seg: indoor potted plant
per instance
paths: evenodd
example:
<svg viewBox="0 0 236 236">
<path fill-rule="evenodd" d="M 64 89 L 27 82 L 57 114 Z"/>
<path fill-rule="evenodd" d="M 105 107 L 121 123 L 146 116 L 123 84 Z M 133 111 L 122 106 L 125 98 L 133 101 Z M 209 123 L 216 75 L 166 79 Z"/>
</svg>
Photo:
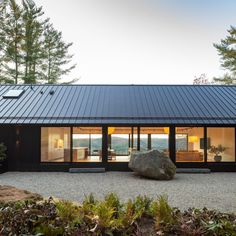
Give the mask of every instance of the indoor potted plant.
<svg viewBox="0 0 236 236">
<path fill-rule="evenodd" d="M 224 152 L 226 148 L 224 147 L 220 144 L 217 146 L 213 146 L 215 145 L 210 146 L 209 153 L 211 153 L 215 154 L 214 159 L 216 162 L 220 162 L 222 160 L 222 156 L 220 154 Z"/>
<path fill-rule="evenodd" d="M 0 143 L 0 173 L 6 172 L 5 171 L 6 167 L 6 163 L 5 161 L 7 157 L 6 153 L 7 149 L 4 143 Z"/>
</svg>

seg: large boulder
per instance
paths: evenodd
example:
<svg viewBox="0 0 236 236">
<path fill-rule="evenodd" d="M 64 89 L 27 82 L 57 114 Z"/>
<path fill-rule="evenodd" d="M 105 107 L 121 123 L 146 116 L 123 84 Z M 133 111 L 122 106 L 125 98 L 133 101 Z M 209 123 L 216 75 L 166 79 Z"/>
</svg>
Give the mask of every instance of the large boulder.
<svg viewBox="0 0 236 236">
<path fill-rule="evenodd" d="M 129 164 L 129 168 L 130 168 L 135 172 L 142 176 L 155 179 L 162 180 L 168 180 L 173 179 L 176 172 L 176 167 L 169 157 L 164 154 L 164 153 L 160 152 L 157 150 L 151 150 L 149 151 L 132 152 L 131 155 Z"/>
</svg>

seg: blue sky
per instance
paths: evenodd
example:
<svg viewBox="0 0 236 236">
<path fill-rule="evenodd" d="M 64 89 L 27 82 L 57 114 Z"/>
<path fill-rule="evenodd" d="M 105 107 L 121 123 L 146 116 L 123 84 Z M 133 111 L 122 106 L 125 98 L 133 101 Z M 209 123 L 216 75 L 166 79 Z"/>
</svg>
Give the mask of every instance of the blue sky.
<svg viewBox="0 0 236 236">
<path fill-rule="evenodd" d="M 65 1 L 47 0 L 36 0 L 37 4 L 43 6 L 46 15 L 50 17 L 56 28 L 63 32 L 65 40 L 75 43 L 71 51 L 75 55 L 74 60 L 79 65 L 69 77 L 81 77 L 79 83 L 110 83 L 115 84 L 119 83 L 138 84 L 191 84 L 195 76 L 205 73 L 210 78 L 225 73 L 220 67 L 219 57 L 213 43 L 217 43 L 225 36 L 230 25 L 236 25 L 236 1 L 230 0 L 194 0 L 98 0 L 69 0 Z"/>
</svg>

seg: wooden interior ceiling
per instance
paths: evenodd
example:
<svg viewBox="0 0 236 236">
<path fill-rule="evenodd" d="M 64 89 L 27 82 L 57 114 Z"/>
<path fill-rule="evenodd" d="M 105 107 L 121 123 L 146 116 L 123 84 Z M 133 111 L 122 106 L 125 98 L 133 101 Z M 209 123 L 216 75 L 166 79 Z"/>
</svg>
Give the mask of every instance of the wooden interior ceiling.
<svg viewBox="0 0 236 236">
<path fill-rule="evenodd" d="M 102 134 L 102 128 L 100 127 L 73 127 L 73 133 L 76 134 Z"/>
<path fill-rule="evenodd" d="M 100 127 L 73 127 L 73 133 L 76 134 L 102 134 L 102 128 Z M 168 134 L 169 132 L 169 131 L 168 127 L 141 127 L 140 130 L 140 134 Z M 111 134 L 131 134 L 132 132 L 132 128 L 130 127 L 109 127 L 108 129 L 108 133 Z M 133 133 L 136 134 L 137 134 L 137 127 L 134 127 L 133 129 Z"/>
</svg>

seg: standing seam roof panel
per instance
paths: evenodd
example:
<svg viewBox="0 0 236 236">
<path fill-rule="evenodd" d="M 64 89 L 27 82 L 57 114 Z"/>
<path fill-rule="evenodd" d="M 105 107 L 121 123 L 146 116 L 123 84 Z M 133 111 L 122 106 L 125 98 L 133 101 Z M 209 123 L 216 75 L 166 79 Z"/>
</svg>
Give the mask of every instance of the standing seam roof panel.
<svg viewBox="0 0 236 236">
<path fill-rule="evenodd" d="M 184 93 L 185 95 L 186 97 L 186 95 L 183 90 L 179 87 L 176 87 L 176 97 L 177 95 L 180 99 L 180 103 L 182 107 L 184 112 L 188 112 L 188 117 L 196 117 L 196 113 L 199 118 L 200 116 L 198 112 L 197 111 L 199 110 L 192 110 L 192 106 L 190 102 L 191 99 L 187 99 L 185 100 L 183 96 Z M 197 119 L 196 124 L 200 123 L 199 122 Z"/>
<path fill-rule="evenodd" d="M 5 85 L 0 87 L 0 123 L 13 124 L 57 124 L 61 123 L 66 124 L 83 124 L 103 124 L 107 121 L 114 124 L 129 122 L 129 124 L 145 123 L 150 122 L 149 124 L 162 124 L 163 120 L 169 124 L 206 124 L 219 125 L 224 124 L 235 125 L 236 121 L 236 86 L 209 86 L 153 85 L 120 85 L 118 86 L 110 85 L 28 85 Z M 3 99 L 2 95 L 10 89 L 25 89 L 25 93 L 17 99 Z M 49 95 L 50 90 L 56 91 L 53 95 Z M 43 95 L 39 92 L 43 90 Z"/>
</svg>

